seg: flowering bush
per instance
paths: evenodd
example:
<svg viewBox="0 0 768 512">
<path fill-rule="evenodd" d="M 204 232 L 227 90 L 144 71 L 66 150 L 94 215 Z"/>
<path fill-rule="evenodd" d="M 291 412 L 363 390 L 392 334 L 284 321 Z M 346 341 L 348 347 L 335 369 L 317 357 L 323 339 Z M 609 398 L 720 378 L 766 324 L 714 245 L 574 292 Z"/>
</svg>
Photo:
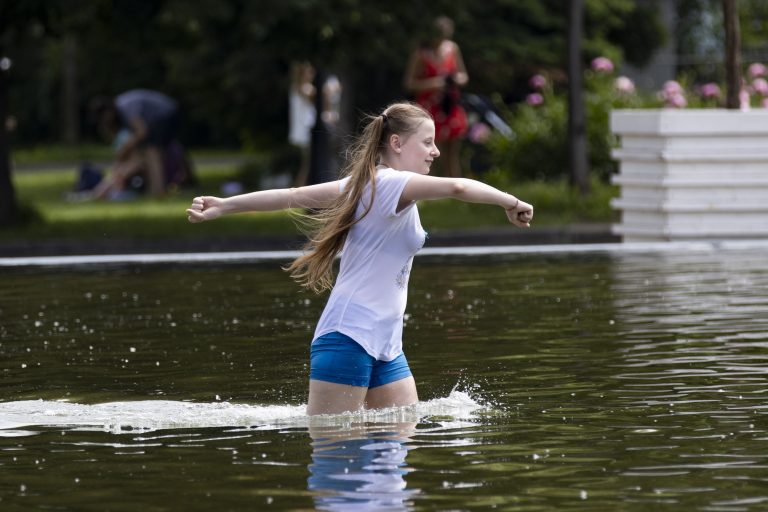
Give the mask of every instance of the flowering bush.
<svg viewBox="0 0 768 512">
<path fill-rule="evenodd" d="M 657 95 L 662 105 L 650 105 L 651 107 L 658 106 L 669 108 L 724 108 L 725 95 L 720 84 L 713 82 L 689 85 L 674 81 L 668 81 Z M 753 63 L 747 68 L 739 94 L 740 110 L 748 110 L 752 108 L 768 108 L 768 79 L 768 67 L 760 63 Z"/>
<path fill-rule="evenodd" d="M 556 89 L 546 74 L 535 74 L 527 81 L 531 91 L 522 102 L 506 112 L 506 117 L 516 136 L 510 140 L 494 134 L 489 141 L 491 167 L 508 180 L 521 179 L 559 179 L 569 176 L 567 116 L 568 107 L 567 94 Z M 632 80 L 625 76 L 615 76 L 613 62 L 604 56 L 591 61 L 590 68 L 585 73 L 585 102 L 589 165 L 593 175 L 605 180 L 617 170 L 617 163 L 611 158 L 611 150 L 617 143 L 609 127 L 609 111 L 620 108 L 714 108 L 723 106 L 724 96 L 720 84 L 714 83 L 691 84 L 685 79 L 667 81 L 656 94 L 638 92 Z M 768 109 L 768 66 L 755 62 L 747 68 L 740 97 L 743 110 L 755 107 Z"/>
<path fill-rule="evenodd" d="M 516 136 L 511 140 L 495 135 L 491 137 L 489 143 L 492 167 L 509 180 L 530 179 L 548 180 L 563 178 L 569 176 L 568 141 L 568 103 L 566 94 L 558 90 L 546 74 L 536 74 L 530 78 L 528 84 L 531 90 L 524 101 L 505 114 Z M 593 60 L 585 76 L 587 131 L 589 158 L 591 169 L 598 176 L 605 179 L 616 170 L 616 163 L 611 159 L 610 151 L 614 141 L 608 127 L 610 110 L 614 108 L 635 108 L 644 106 L 633 82 L 626 76 L 615 77 L 613 73 L 615 66 L 609 59 L 602 57 Z"/>
</svg>

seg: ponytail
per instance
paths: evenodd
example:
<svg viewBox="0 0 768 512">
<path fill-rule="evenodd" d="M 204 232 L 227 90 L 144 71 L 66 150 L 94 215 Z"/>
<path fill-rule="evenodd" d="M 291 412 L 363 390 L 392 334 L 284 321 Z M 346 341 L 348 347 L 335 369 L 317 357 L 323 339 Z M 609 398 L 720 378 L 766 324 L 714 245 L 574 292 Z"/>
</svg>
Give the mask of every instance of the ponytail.
<svg viewBox="0 0 768 512">
<path fill-rule="evenodd" d="M 330 205 L 312 217 L 303 217 L 310 224 L 307 242 L 302 255 L 295 259 L 285 270 L 289 272 L 292 278 L 305 287 L 319 293 L 332 287 L 334 278 L 333 271 L 333 263 L 335 258 L 342 250 L 350 229 L 370 212 L 375 199 L 376 187 L 376 166 L 382 156 L 387 140 L 391 134 L 398 134 L 404 137 L 414 132 L 420 121 L 431 118 L 429 114 L 419 106 L 407 103 L 390 105 L 381 116 L 368 116 L 368 122 L 361 135 L 347 152 L 348 164 L 342 172 L 342 176 L 350 176 L 346 187 Z M 370 185 L 370 197 L 361 216 L 356 217 L 358 206 L 368 185 Z"/>
</svg>

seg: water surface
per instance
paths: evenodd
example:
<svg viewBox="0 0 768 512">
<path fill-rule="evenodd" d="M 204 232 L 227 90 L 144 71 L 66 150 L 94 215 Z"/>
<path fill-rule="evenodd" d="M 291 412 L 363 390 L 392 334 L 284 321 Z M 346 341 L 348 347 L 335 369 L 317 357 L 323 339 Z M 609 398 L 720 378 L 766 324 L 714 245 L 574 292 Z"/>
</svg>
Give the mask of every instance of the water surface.
<svg viewBox="0 0 768 512">
<path fill-rule="evenodd" d="M 0 387 L 0 508 L 78 510 L 449 510 L 761 510 L 768 506 L 766 406 L 768 395 L 768 251 L 756 249 L 685 252 L 536 254 L 417 259 L 411 278 L 405 345 L 422 401 L 412 408 L 310 419 L 305 416 L 308 344 L 324 298 L 300 292 L 277 264 L 119 265 L 0 269 Z"/>
</svg>

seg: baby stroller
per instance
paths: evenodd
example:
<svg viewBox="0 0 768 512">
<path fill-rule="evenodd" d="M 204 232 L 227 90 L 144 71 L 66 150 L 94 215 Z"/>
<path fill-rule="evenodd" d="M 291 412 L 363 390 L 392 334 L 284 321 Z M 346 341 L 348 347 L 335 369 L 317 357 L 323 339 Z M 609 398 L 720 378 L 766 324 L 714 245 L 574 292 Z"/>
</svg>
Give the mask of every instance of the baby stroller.
<svg viewBox="0 0 768 512">
<path fill-rule="evenodd" d="M 483 122 L 500 133 L 501 135 L 510 140 L 515 139 L 515 134 L 511 127 L 502 119 L 493 105 L 487 98 L 474 94 L 464 94 L 462 97 L 462 102 L 469 116 L 477 118 L 476 122 Z"/>
<path fill-rule="evenodd" d="M 488 171 L 492 165 L 490 155 L 486 143 L 494 129 L 509 141 L 515 139 L 515 134 L 511 127 L 503 120 L 493 105 L 487 98 L 474 94 L 464 94 L 462 98 L 462 103 L 466 111 L 469 124 L 467 139 L 469 143 L 466 148 L 468 155 L 469 167 L 474 173 L 482 174 Z"/>
</svg>

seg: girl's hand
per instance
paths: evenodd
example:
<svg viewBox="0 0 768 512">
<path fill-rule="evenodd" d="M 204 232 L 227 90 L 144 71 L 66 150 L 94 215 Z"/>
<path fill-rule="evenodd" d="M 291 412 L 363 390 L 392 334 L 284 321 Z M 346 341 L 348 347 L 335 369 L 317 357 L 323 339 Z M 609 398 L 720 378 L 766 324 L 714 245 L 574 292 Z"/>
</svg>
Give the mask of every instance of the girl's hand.
<svg viewBox="0 0 768 512">
<path fill-rule="evenodd" d="M 512 208 L 505 210 L 508 218 L 511 223 L 519 227 L 529 227 L 533 217 L 533 206 L 520 200 L 519 200 L 516 205 Z"/>
<path fill-rule="evenodd" d="M 189 222 L 193 223 L 197 223 L 218 218 L 223 214 L 222 208 L 223 200 L 217 197 L 209 196 L 200 196 L 194 198 L 190 207 L 186 210 Z"/>
</svg>

